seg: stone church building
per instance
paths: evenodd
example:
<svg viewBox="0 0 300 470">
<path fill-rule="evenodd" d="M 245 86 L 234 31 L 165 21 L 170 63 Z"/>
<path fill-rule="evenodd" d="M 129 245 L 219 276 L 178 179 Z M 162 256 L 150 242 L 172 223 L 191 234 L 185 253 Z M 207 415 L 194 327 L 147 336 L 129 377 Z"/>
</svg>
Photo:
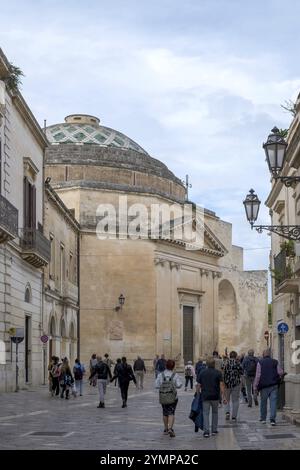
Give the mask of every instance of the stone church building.
<svg viewBox="0 0 300 470">
<path fill-rule="evenodd" d="M 121 196 L 126 196 L 128 207 L 138 204 L 150 209 L 154 204 L 177 204 L 182 207 L 186 202 L 186 189 L 182 182 L 160 161 L 152 157 L 140 146 L 122 133 L 101 125 L 99 119 L 88 115 L 77 114 L 67 116 L 64 123 L 49 126 L 46 130 L 47 137 L 51 145 L 46 149 L 46 176 L 51 178 L 51 184 L 68 209 L 72 211 L 80 225 L 80 253 L 78 266 L 80 279 L 80 357 L 86 364 L 92 353 L 109 353 L 113 359 L 125 354 L 130 361 L 138 354 L 150 362 L 156 354 L 164 353 L 167 357 L 174 357 L 182 364 L 188 360 L 196 361 L 199 356 L 209 354 L 216 348 L 221 354 L 232 349 L 245 353 L 250 346 L 260 353 L 265 346 L 264 332 L 267 328 L 267 271 L 243 271 L 243 249 L 232 245 L 232 224 L 223 221 L 212 211 L 204 209 L 203 226 L 203 242 L 199 249 L 188 251 L 185 241 L 167 237 L 131 239 L 119 234 L 115 238 L 101 239 L 97 237 L 96 228 L 99 221 L 98 206 L 105 204 L 118 208 Z"/>
</svg>

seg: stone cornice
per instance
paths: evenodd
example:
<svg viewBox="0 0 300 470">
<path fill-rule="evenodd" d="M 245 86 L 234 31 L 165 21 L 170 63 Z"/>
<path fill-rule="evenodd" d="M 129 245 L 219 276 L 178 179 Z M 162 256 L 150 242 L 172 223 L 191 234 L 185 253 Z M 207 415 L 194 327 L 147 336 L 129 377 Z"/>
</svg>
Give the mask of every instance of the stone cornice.
<svg viewBox="0 0 300 470">
<path fill-rule="evenodd" d="M 66 221 L 74 228 L 76 232 L 80 232 L 80 225 L 73 215 L 54 190 L 49 184 L 45 184 L 45 190 L 46 194 L 48 197 L 58 209 L 63 216 Z"/>
</svg>

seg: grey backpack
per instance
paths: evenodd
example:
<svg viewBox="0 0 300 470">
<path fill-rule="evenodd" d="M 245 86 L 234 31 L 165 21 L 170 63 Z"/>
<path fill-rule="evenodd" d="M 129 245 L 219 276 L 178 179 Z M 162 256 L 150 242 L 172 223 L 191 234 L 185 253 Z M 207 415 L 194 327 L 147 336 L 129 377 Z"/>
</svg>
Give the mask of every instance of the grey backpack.
<svg viewBox="0 0 300 470">
<path fill-rule="evenodd" d="M 160 404 L 165 405 L 169 405 L 175 403 L 177 398 L 177 392 L 176 387 L 173 380 L 175 373 L 173 373 L 171 377 L 167 378 L 163 372 L 162 374 L 163 381 L 160 386 L 159 391 L 159 400 Z"/>
</svg>

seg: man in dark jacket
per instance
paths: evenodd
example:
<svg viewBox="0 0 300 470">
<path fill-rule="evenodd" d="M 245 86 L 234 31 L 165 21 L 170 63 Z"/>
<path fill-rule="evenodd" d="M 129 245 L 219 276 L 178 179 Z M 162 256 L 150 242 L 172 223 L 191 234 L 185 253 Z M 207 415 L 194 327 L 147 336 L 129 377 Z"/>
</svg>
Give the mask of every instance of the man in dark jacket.
<svg viewBox="0 0 300 470">
<path fill-rule="evenodd" d="M 197 379 L 197 392 L 201 392 L 203 403 L 203 417 L 204 437 L 207 438 L 210 436 L 210 428 L 209 423 L 210 407 L 212 410 L 212 423 L 211 425 L 212 435 L 216 435 L 218 432 L 217 428 L 218 426 L 218 408 L 220 396 L 224 397 L 224 403 L 227 404 L 224 395 L 224 386 L 222 374 L 221 372 L 215 369 L 215 362 L 214 358 L 207 359 L 207 368 L 202 371 Z"/>
<path fill-rule="evenodd" d="M 160 359 L 157 360 L 155 368 L 156 373 L 156 377 L 162 372 L 166 369 L 166 360 L 164 354 L 162 354 Z"/>
<path fill-rule="evenodd" d="M 137 356 L 137 358 L 134 363 L 133 369 L 136 375 L 137 381 L 137 388 L 139 389 L 143 389 L 143 385 L 144 375 L 146 372 L 145 364 L 143 359 L 139 356 Z"/>
<path fill-rule="evenodd" d="M 99 397 L 100 401 L 98 407 L 99 408 L 103 408 L 105 407 L 104 398 L 108 381 L 108 379 L 112 379 L 112 375 L 109 367 L 104 361 L 103 363 L 102 357 L 98 356 L 97 357 L 97 363 L 94 367 L 94 369 L 91 376 L 90 375 L 89 381 L 95 374 L 97 378 L 97 382 L 99 393 Z"/>
<path fill-rule="evenodd" d="M 258 406 L 257 394 L 255 392 L 254 394 L 253 384 L 255 379 L 258 360 L 258 358 L 254 356 L 254 351 L 255 350 L 251 349 L 248 352 L 248 356 L 245 357 L 242 364 L 243 369 L 244 373 L 247 395 L 248 407 L 252 407 L 252 392 L 253 390 L 253 395 L 254 401 L 256 406 Z"/>
<path fill-rule="evenodd" d="M 257 363 L 256 374 L 253 387 L 255 392 L 260 391 L 261 396 L 260 411 L 260 421 L 263 425 L 266 423 L 267 413 L 267 402 L 269 397 L 270 403 L 270 422 L 272 426 L 276 426 L 276 414 L 277 408 L 278 388 L 280 379 L 283 375 L 283 371 L 280 367 L 277 360 L 271 358 L 271 352 L 269 348 L 263 352 L 263 358 Z"/>
<path fill-rule="evenodd" d="M 117 364 L 116 367 L 115 376 L 110 380 L 112 381 L 117 377 L 118 379 L 121 392 L 122 402 L 123 400 L 122 408 L 128 407 L 127 406 L 127 401 L 129 384 L 132 379 L 136 386 L 136 379 L 133 371 L 131 366 L 128 363 L 127 365 L 127 361 L 126 357 L 122 357 L 121 362 L 121 364 Z"/>
</svg>

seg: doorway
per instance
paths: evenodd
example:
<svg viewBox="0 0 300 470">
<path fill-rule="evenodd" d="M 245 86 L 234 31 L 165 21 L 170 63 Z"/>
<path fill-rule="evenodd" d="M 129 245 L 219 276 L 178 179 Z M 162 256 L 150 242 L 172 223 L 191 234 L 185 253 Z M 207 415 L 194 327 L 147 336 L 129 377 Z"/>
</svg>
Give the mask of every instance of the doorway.
<svg viewBox="0 0 300 470">
<path fill-rule="evenodd" d="M 185 365 L 189 361 L 193 362 L 194 356 L 194 307 L 188 306 L 183 306 L 183 357 Z"/>
</svg>

